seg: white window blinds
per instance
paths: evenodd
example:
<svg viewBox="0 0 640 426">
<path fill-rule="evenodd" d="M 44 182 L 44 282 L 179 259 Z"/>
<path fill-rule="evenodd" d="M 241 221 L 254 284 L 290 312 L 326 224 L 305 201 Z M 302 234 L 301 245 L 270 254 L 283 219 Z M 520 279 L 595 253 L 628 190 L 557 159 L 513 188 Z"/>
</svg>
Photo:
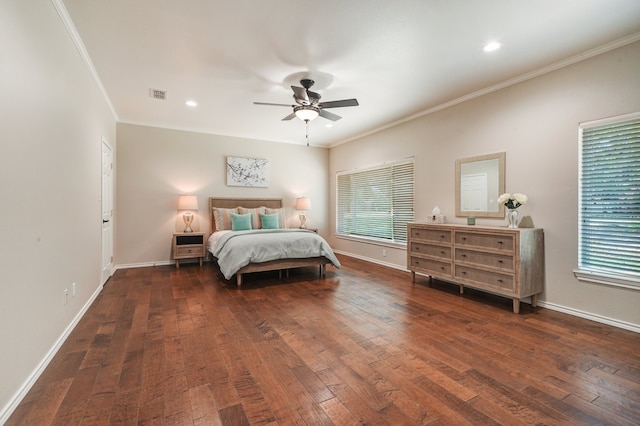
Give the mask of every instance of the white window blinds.
<svg viewBox="0 0 640 426">
<path fill-rule="evenodd" d="M 575 274 L 580 278 L 579 271 L 605 278 L 590 281 L 606 282 L 606 276 L 615 278 L 627 285 L 640 286 L 640 116 L 633 119 L 592 126 L 585 125 L 581 127 L 580 161 L 579 267 Z"/>
<path fill-rule="evenodd" d="M 337 173 L 337 231 L 338 235 L 379 239 L 391 242 L 407 243 L 407 223 L 412 222 L 414 218 L 414 161 L 413 159 L 363 170 L 356 170 Z"/>
</svg>

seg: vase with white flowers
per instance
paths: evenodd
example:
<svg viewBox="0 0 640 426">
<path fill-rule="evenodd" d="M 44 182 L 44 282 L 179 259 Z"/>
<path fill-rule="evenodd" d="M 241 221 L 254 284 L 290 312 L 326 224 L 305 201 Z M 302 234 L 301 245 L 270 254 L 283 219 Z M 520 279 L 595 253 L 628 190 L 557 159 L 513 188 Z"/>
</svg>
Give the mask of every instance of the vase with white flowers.
<svg viewBox="0 0 640 426">
<path fill-rule="evenodd" d="M 499 204 L 503 204 L 507 207 L 508 211 L 507 213 L 508 225 L 509 228 L 518 228 L 518 213 L 517 208 L 524 204 L 528 201 L 528 197 L 524 194 L 518 193 L 512 194 L 506 193 L 499 196 L 498 201 Z"/>
</svg>

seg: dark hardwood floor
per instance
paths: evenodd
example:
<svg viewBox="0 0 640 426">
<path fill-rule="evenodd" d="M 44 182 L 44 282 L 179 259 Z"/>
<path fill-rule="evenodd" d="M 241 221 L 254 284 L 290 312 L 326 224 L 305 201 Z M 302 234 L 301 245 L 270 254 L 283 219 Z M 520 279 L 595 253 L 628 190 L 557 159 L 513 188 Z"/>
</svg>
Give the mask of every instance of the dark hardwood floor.
<svg viewBox="0 0 640 426">
<path fill-rule="evenodd" d="M 274 273 L 248 275 L 241 289 L 223 280 L 214 265 L 185 265 L 179 269 L 166 266 L 117 271 L 6 425 L 94 425 L 98 424 L 217 425 L 532 425 L 640 425 L 640 334 L 523 304 L 519 315 L 512 313 L 512 300 L 469 290 L 459 296 L 456 285 L 434 282 L 430 288 L 423 276 L 413 285 L 409 274 L 342 256 L 343 269 L 329 268 L 325 279 L 319 279 L 315 268 L 295 270 L 280 281 Z"/>
</svg>

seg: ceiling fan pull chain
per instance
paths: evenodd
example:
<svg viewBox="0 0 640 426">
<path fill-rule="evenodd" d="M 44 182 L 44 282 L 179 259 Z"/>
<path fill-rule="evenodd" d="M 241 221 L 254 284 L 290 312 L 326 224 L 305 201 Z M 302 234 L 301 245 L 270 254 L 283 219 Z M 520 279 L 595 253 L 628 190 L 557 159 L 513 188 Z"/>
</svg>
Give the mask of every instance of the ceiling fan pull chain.
<svg viewBox="0 0 640 426">
<path fill-rule="evenodd" d="M 305 120 L 306 126 L 306 134 L 307 148 L 309 145 L 309 120 Z"/>
</svg>

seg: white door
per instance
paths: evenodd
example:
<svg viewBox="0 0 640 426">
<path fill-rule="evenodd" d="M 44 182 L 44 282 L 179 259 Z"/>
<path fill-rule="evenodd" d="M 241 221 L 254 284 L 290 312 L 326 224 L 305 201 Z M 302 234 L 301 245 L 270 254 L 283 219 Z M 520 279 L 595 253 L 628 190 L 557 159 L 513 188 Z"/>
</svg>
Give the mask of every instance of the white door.
<svg viewBox="0 0 640 426">
<path fill-rule="evenodd" d="M 106 140 L 102 137 L 102 190 L 101 194 L 102 210 L 102 265 L 101 284 L 103 284 L 109 279 L 112 274 L 114 264 L 113 263 L 113 152 Z"/>
<path fill-rule="evenodd" d="M 488 192 L 487 183 L 487 175 L 483 173 L 471 174 L 462 176 L 460 181 L 461 195 L 461 211 L 487 211 L 487 205 Z"/>
</svg>

